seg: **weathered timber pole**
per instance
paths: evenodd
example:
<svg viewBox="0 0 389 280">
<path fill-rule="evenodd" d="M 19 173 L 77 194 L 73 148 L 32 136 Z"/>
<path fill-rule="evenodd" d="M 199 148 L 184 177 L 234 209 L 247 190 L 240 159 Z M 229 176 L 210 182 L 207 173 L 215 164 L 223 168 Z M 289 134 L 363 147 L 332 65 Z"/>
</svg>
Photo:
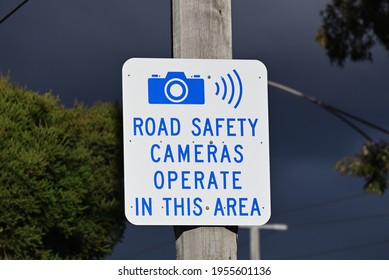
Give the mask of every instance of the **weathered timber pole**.
<svg viewBox="0 0 389 280">
<path fill-rule="evenodd" d="M 232 59 L 232 38 L 231 15 L 231 0 L 172 0 L 173 49 L 173 58 L 194 58 L 217 59 Z"/>
<path fill-rule="evenodd" d="M 231 0 L 172 0 L 172 14 L 173 58 L 232 59 L 232 38 L 231 15 Z M 198 259 L 211 260 L 237 259 L 237 235 L 238 227 L 214 227 L 212 226 L 204 227 L 174 226 L 176 241 L 176 258 L 179 260 L 194 260 Z"/>
</svg>

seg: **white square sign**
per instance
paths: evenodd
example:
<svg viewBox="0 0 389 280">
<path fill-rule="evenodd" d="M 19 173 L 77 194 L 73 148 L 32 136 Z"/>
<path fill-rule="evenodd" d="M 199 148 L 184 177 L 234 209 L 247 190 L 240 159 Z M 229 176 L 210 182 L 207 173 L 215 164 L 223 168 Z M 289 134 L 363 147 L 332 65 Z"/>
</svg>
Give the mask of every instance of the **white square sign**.
<svg viewBox="0 0 389 280">
<path fill-rule="evenodd" d="M 261 62 L 256 60 L 149 59 L 134 58 L 127 61 L 123 67 L 123 97 L 125 192 L 125 215 L 131 223 L 139 225 L 263 225 L 269 220 L 271 211 L 270 206 L 270 190 L 267 69 Z"/>
</svg>

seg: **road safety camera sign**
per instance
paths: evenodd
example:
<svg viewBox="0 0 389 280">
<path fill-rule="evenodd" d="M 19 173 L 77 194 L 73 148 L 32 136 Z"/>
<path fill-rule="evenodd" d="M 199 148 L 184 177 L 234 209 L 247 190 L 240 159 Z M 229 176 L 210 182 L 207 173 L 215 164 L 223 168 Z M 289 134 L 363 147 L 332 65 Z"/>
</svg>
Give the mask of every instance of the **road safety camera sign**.
<svg viewBox="0 0 389 280">
<path fill-rule="evenodd" d="M 209 60 L 187 59 L 148 59 L 132 58 L 123 65 L 123 97 L 125 192 L 125 215 L 131 223 L 139 225 L 263 225 L 270 219 L 270 187 L 267 76 L 267 71 L 264 65 L 256 60 Z"/>
</svg>

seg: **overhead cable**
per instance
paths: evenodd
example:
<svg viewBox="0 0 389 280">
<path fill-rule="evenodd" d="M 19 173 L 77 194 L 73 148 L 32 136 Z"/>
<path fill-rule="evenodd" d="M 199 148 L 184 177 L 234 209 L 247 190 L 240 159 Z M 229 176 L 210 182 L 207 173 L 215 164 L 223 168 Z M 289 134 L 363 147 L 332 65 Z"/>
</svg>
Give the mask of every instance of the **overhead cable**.
<svg viewBox="0 0 389 280">
<path fill-rule="evenodd" d="M 271 86 L 275 87 L 291 94 L 297 97 L 302 98 L 326 110 L 334 115 L 344 122 L 357 132 L 363 137 L 369 141 L 372 141 L 372 138 L 360 128 L 347 119 L 348 118 L 377 130 L 385 134 L 389 135 L 389 130 L 381 127 L 373 123 L 363 119 L 336 107 L 328 104 L 311 96 L 306 95 L 300 91 L 279 83 L 269 80 L 268 83 Z"/>
<path fill-rule="evenodd" d="M 0 24 L 1 24 L 9 18 L 15 13 L 30 0 L 25 0 L 17 6 L 10 12 L 1 19 L 0 20 Z"/>
<path fill-rule="evenodd" d="M 350 195 L 330 200 L 327 200 L 320 202 L 303 206 L 292 208 L 279 211 L 272 213 L 272 216 L 278 216 L 292 213 L 307 210 L 305 209 L 310 209 L 319 207 L 327 205 L 341 202 L 364 196 L 367 194 L 361 193 L 357 193 L 359 194 Z"/>
<path fill-rule="evenodd" d="M 350 246 L 342 247 L 339 248 L 310 253 L 304 254 L 290 258 L 281 258 L 284 259 L 305 259 L 324 255 L 336 253 L 345 252 L 353 250 L 365 248 L 375 246 L 387 244 L 389 243 L 389 239 L 383 239 L 385 240 L 380 240 L 362 244 Z"/>
</svg>

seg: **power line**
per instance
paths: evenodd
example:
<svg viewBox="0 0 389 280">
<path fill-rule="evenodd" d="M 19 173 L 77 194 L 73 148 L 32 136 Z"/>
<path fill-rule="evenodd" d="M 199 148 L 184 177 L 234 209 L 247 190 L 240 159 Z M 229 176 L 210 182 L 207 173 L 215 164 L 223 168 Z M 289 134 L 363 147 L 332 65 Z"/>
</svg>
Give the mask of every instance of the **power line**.
<svg viewBox="0 0 389 280">
<path fill-rule="evenodd" d="M 389 212 L 385 213 L 353 217 L 343 219 L 314 222 L 307 223 L 301 224 L 288 224 L 288 228 L 292 229 L 308 227 L 313 226 L 321 226 L 337 224 L 341 223 L 354 222 L 372 219 L 389 217 Z M 139 250 L 134 252 L 130 254 L 130 257 L 137 257 L 144 254 L 159 250 L 168 246 L 174 245 L 174 241 L 168 241 L 148 248 Z M 272 231 L 264 235 L 260 238 L 263 240 L 276 234 L 276 231 Z M 248 241 L 240 244 L 240 248 L 246 247 L 249 243 Z"/>
<path fill-rule="evenodd" d="M 353 250 L 369 247 L 381 245 L 389 243 L 389 239 L 383 239 L 385 240 L 381 240 L 362 244 L 358 245 L 350 246 L 343 247 L 334 249 L 321 251 L 317 252 L 309 253 L 297 256 L 290 258 L 281 258 L 284 259 L 303 259 L 307 258 L 320 256 L 323 255 L 336 253 Z"/>
<path fill-rule="evenodd" d="M 385 212 L 385 213 L 376 214 L 372 215 L 359 216 L 340 219 L 335 220 L 319 221 L 310 222 L 299 224 L 293 224 L 288 223 L 288 229 L 292 230 L 295 229 L 310 227 L 315 226 L 324 226 L 338 224 L 342 224 L 346 223 L 355 222 L 380 218 L 388 218 L 389 216 L 389 212 Z M 272 232 L 262 237 L 262 239 L 266 237 L 272 236 L 274 232 Z"/>
<path fill-rule="evenodd" d="M 303 228 L 313 226 L 323 226 L 337 224 L 341 224 L 349 222 L 355 222 L 372 219 L 389 217 L 389 212 L 385 213 L 353 217 L 335 220 L 322 221 L 316 222 L 318 221 L 301 224 L 288 224 L 289 229 Z M 161 249 L 171 245 L 175 245 L 173 241 L 168 241 L 148 248 L 139 250 L 132 253 L 130 255 L 131 258 L 137 257 L 146 253 L 150 253 Z M 324 254 L 332 253 L 332 251 L 336 252 L 336 250 L 342 251 L 347 249 L 342 248 L 338 249 L 315 253 L 311 253 L 301 256 L 293 258 L 291 259 L 297 259 L 312 256 Z M 261 241 L 276 234 L 277 232 L 273 231 L 261 236 Z M 240 244 L 240 248 L 246 247 L 249 243 L 248 241 Z M 366 245 L 360 245 L 363 247 Z"/>
<path fill-rule="evenodd" d="M 307 210 L 305 209 L 310 209 L 323 206 L 341 202 L 359 197 L 366 195 L 364 194 L 357 194 L 353 195 L 339 198 L 338 199 L 328 200 L 313 204 L 295 208 L 279 211 L 281 212 L 274 212 L 273 216 L 277 215 L 281 215 Z M 169 242 L 161 243 L 146 249 L 142 249 L 137 251 L 130 254 L 130 257 L 137 257 L 146 253 L 147 253 L 161 249 L 170 245 L 174 245 L 172 241 Z M 274 232 L 269 232 L 271 233 L 266 234 L 261 238 L 264 239 L 274 234 Z M 248 242 L 241 244 L 240 243 L 240 247 L 244 247 L 249 244 L 248 243 Z M 297 226 L 298 227 L 301 225 L 292 225 L 293 227 Z"/>
<path fill-rule="evenodd" d="M 369 141 L 372 141 L 372 138 L 365 133 L 364 131 L 347 119 L 348 118 L 368 126 L 381 132 L 385 134 L 389 135 L 389 130 L 388 130 L 370 122 L 349 113 L 334 106 L 327 104 L 322 101 L 315 98 L 311 96 L 306 95 L 300 91 L 294 89 L 279 83 L 268 80 L 268 85 L 275 87 L 291 94 L 297 97 L 302 98 L 326 110 L 334 115 L 344 122 L 366 139 Z"/>
<path fill-rule="evenodd" d="M 330 225 L 347 223 L 352 222 L 356 222 L 366 220 L 381 218 L 385 218 L 389 217 L 389 211 L 385 213 L 378 214 L 372 215 L 368 215 L 362 216 L 352 217 L 341 219 L 334 220 L 320 221 L 311 222 L 300 224 L 289 224 L 289 227 L 292 229 L 298 228 L 302 228 L 314 226 L 323 226 Z"/>
<path fill-rule="evenodd" d="M 291 229 L 308 227 L 312 226 L 324 226 L 336 224 L 342 223 L 341 224 L 349 222 L 357 222 L 370 219 L 381 218 L 389 217 L 389 212 L 380 214 L 361 216 L 335 220 L 329 221 L 316 222 L 301 224 L 290 224 L 287 226 Z M 284 259 L 302 259 L 324 255 L 359 249 L 367 247 L 375 246 L 384 244 L 389 243 L 389 238 L 384 240 L 376 241 L 368 243 L 357 245 L 349 246 L 328 250 L 304 254 L 298 256 L 287 258 L 281 258 Z M 272 232 L 265 236 L 262 239 L 272 236 L 277 232 Z M 247 246 L 248 243 L 244 243 L 242 247 Z"/>
<path fill-rule="evenodd" d="M 356 131 L 363 137 L 367 140 L 369 141 L 373 141 L 374 140 L 361 129 L 346 118 L 341 114 L 335 110 L 329 109 L 331 108 L 323 107 L 326 110 L 342 121 L 344 122 Z"/>
<path fill-rule="evenodd" d="M 17 6 L 10 12 L 6 15 L 0 20 L 0 24 L 1 24 L 15 13 L 30 0 L 25 0 Z"/>
<path fill-rule="evenodd" d="M 314 222 L 302 224 L 288 224 L 288 228 L 292 229 L 309 227 L 312 226 L 324 226 L 336 224 L 342 224 L 350 222 L 356 222 L 373 219 L 380 218 L 384 218 L 389 217 L 389 212 L 380 214 L 361 216 L 335 220 L 326 221 L 318 222 Z M 328 254 L 356 249 L 388 243 L 389 239 L 387 240 L 379 241 L 358 245 L 345 247 L 334 249 L 305 254 L 295 257 L 289 259 L 300 259 Z M 276 234 L 278 232 L 271 232 L 261 238 L 263 240 Z M 242 248 L 247 246 L 250 242 L 243 242 L 240 247 Z M 289 258 L 282 258 L 287 259 Z"/>
<path fill-rule="evenodd" d="M 365 194 L 363 193 L 361 194 L 357 194 L 349 196 L 347 196 L 335 199 L 329 200 L 324 201 L 313 204 L 288 209 L 279 211 L 272 214 L 274 216 L 278 216 L 292 213 L 307 210 L 305 209 L 310 209 L 319 207 L 327 205 L 341 202 L 349 200 L 360 197 L 365 196 Z"/>
</svg>

